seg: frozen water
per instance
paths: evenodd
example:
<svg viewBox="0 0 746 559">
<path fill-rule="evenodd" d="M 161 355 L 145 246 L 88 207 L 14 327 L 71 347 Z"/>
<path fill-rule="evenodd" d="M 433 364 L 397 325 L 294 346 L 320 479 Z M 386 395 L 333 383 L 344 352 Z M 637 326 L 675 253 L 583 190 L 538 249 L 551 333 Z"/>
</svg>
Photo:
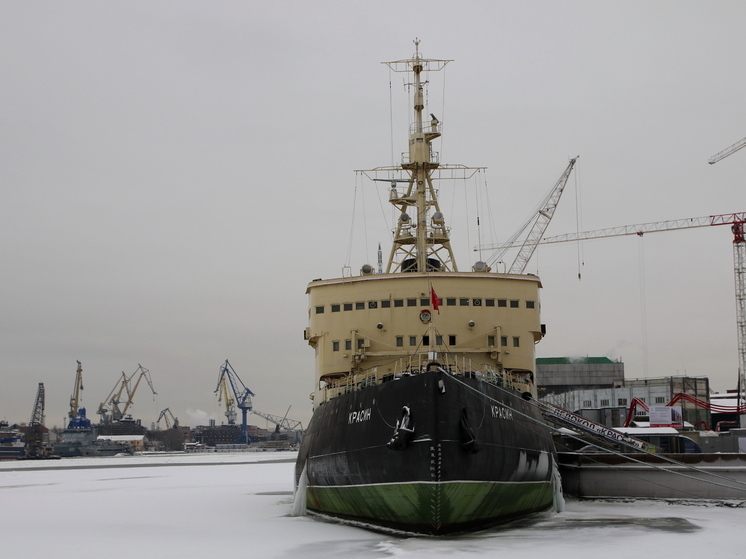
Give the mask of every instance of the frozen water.
<svg viewBox="0 0 746 559">
<path fill-rule="evenodd" d="M 356 557 L 377 558 L 490 557 L 572 559 L 596 558 L 612 559 L 652 553 L 745 557 L 740 531 L 746 522 L 746 507 L 739 503 L 675 504 L 659 501 L 595 502 L 568 499 L 563 514 L 546 513 L 510 525 L 461 536 L 443 538 L 399 537 L 305 516 L 292 516 L 294 453 L 256 453 L 141 456 L 35 462 L 0 461 L 0 525 L 3 536 L 2 557 L 94 558 L 131 556 L 137 559 L 191 558 L 245 556 L 268 558 L 330 559 Z"/>
</svg>

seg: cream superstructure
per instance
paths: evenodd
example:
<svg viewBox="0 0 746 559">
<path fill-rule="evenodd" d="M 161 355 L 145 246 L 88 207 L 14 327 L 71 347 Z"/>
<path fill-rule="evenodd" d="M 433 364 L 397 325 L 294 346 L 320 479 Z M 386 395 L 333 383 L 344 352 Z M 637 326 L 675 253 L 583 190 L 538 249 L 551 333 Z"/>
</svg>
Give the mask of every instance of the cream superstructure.
<svg viewBox="0 0 746 559">
<path fill-rule="evenodd" d="M 493 273 L 485 263 L 477 262 L 470 272 L 459 272 L 450 244 L 449 228 L 439 206 L 434 180 L 475 171 L 464 166 L 440 164 L 431 142 L 441 135 L 441 124 L 433 114 L 425 122 L 422 72 L 441 70 L 450 61 L 422 59 L 417 51 L 411 59 L 387 63 L 392 70 L 413 73 L 414 117 L 409 136 L 409 148 L 400 166 L 378 168 L 365 173 L 372 179 L 390 181 L 389 201 L 400 211 L 385 273 L 376 274 L 372 265 L 363 266 L 358 277 L 314 281 L 309 284 L 309 325 L 304 336 L 316 352 L 316 391 L 313 398 L 316 406 L 341 393 L 365 385 L 394 379 L 401 375 L 416 374 L 432 362 L 454 374 L 473 375 L 535 395 L 533 376 L 535 365 L 534 346 L 542 337 L 539 295 L 540 282 L 537 276 Z"/>
</svg>

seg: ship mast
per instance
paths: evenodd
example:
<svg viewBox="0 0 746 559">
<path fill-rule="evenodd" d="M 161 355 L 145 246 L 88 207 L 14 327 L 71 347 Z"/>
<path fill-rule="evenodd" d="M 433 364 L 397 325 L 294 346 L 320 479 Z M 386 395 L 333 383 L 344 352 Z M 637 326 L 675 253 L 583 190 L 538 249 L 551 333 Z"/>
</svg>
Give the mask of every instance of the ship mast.
<svg viewBox="0 0 746 559">
<path fill-rule="evenodd" d="M 383 63 L 396 72 L 412 72 L 415 80 L 409 84 L 414 90 L 413 98 L 414 118 L 409 137 L 409 152 L 404 154 L 401 167 L 410 177 L 405 180 L 392 180 L 389 201 L 400 211 L 386 272 L 417 272 L 458 271 L 451 247 L 448 229 L 438 203 L 436 191 L 433 185 L 433 171 L 439 167 L 438 154 L 432 151 L 431 141 L 441 136 L 441 124 L 432 113 L 430 122 L 425 124 L 423 118 L 424 104 L 424 87 L 428 82 L 423 80 L 422 72 L 439 71 L 451 60 L 423 59 L 419 52 L 419 40 L 415 40 L 416 51 L 411 59 Z M 403 183 L 407 186 L 400 191 L 398 183 Z M 408 214 L 411 207 L 415 216 Z"/>
</svg>

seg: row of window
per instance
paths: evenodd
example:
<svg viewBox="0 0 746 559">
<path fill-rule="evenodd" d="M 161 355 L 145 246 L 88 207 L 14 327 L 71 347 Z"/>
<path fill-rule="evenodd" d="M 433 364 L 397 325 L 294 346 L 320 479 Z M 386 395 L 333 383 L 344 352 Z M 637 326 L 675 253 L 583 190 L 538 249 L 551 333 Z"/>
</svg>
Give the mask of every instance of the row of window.
<svg viewBox="0 0 746 559">
<path fill-rule="evenodd" d="M 330 304 L 331 312 L 336 312 L 369 309 L 400 307 L 417 307 L 415 306 L 429 307 L 431 302 L 429 298 L 409 298 L 405 299 L 399 299 L 361 302 L 337 304 Z M 441 303 L 445 306 L 459 306 L 520 308 L 520 300 L 469 298 L 444 298 Z M 536 308 L 536 301 L 525 301 L 525 308 L 530 309 Z M 315 309 L 316 314 L 321 314 L 325 312 L 325 306 L 316 306 Z"/>
<path fill-rule="evenodd" d="M 408 336 L 408 343 L 410 347 L 415 347 L 421 344 L 419 336 Z M 395 336 L 395 343 L 396 347 L 404 347 L 405 343 L 405 336 Z M 448 346 L 457 346 L 457 339 L 456 335 L 447 335 Z M 430 339 L 428 335 L 421 336 L 421 343 L 424 348 L 430 346 Z M 503 347 L 508 347 L 510 338 L 507 336 L 500 336 L 500 345 Z M 487 336 L 487 345 L 495 347 L 496 336 Z M 352 350 L 352 340 L 344 340 L 344 348 L 347 352 Z M 332 351 L 340 351 L 341 341 L 332 341 Z M 445 345 L 443 336 L 437 334 L 435 343 L 439 346 Z M 520 347 L 520 337 L 512 337 L 512 347 Z M 365 340 L 360 337 L 357 341 L 357 349 L 363 349 Z"/>
<path fill-rule="evenodd" d="M 618 398 L 617 405 L 620 406 L 627 406 L 628 402 L 627 398 Z M 610 399 L 600 399 L 600 407 L 609 406 L 610 404 Z M 655 397 L 655 404 L 665 404 L 665 397 Z M 583 407 L 589 408 L 593 405 L 591 400 L 583 400 Z M 645 403 L 645 398 L 638 398 L 638 399 Z"/>
</svg>

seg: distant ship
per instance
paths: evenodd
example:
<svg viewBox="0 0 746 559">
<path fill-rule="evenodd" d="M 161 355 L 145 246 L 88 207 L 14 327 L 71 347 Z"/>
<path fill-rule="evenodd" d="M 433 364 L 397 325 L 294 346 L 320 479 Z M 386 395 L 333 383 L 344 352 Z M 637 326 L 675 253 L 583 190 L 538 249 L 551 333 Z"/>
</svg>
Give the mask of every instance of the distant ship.
<svg viewBox="0 0 746 559">
<path fill-rule="evenodd" d="M 17 426 L 9 426 L 8 421 L 0 421 L 0 460 L 5 459 L 17 459 L 25 455 L 25 440 L 20 430 Z"/>
<path fill-rule="evenodd" d="M 67 427 L 63 431 L 60 438 L 60 442 L 54 445 L 54 453 L 61 457 L 94 456 L 114 456 L 118 454 L 133 454 L 133 449 L 129 444 L 98 438 L 96 430 L 86 416 L 86 408 L 80 408 L 77 415 L 71 419 Z"/>
<path fill-rule="evenodd" d="M 530 274 L 494 273 L 485 262 L 476 262 L 469 272 L 458 270 L 434 181 L 469 174 L 466 166 L 440 164 L 430 142 L 441 136 L 441 124 L 434 115 L 424 121 L 426 72 L 440 70 L 450 61 L 421 58 L 418 40 L 413 58 L 386 63 L 392 70 L 410 73 L 413 96 L 413 116 L 409 137 L 409 150 L 399 166 L 380 167 L 365 173 L 372 179 L 390 182 L 389 199 L 398 217 L 386 270 L 365 264 L 357 276 L 313 281 L 308 285 L 309 323 L 304 337 L 316 353 L 316 388 L 312 396 L 314 411 L 300 448 L 295 471 L 296 485 L 305 489 L 305 506 L 309 512 L 355 522 L 372 528 L 433 535 L 472 530 L 526 516 L 552 507 L 557 484 L 555 448 L 536 402 L 534 345 L 542 339 L 538 277 Z"/>
</svg>

